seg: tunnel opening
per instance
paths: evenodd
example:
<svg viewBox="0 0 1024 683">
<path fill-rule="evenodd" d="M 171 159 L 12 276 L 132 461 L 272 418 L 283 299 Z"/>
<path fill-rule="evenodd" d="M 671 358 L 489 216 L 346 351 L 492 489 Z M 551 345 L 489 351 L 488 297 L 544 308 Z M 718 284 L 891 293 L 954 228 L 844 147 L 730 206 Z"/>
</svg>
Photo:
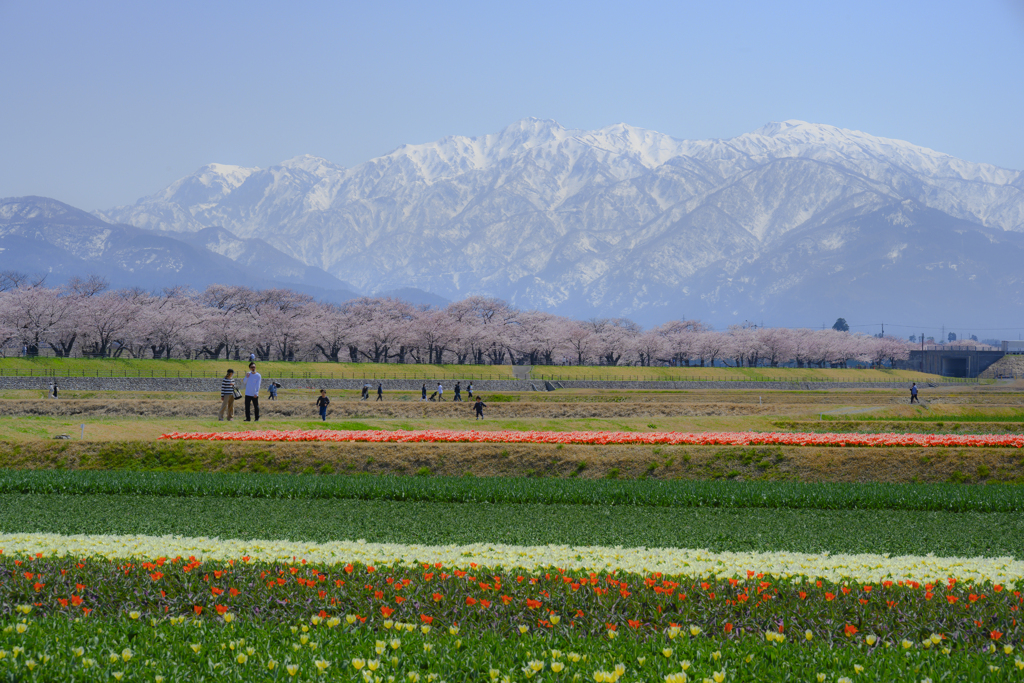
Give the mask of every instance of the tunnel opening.
<svg viewBox="0 0 1024 683">
<path fill-rule="evenodd" d="M 958 377 L 960 378 L 967 377 L 967 358 L 956 358 L 944 357 L 942 360 L 942 375 L 948 377 Z"/>
</svg>

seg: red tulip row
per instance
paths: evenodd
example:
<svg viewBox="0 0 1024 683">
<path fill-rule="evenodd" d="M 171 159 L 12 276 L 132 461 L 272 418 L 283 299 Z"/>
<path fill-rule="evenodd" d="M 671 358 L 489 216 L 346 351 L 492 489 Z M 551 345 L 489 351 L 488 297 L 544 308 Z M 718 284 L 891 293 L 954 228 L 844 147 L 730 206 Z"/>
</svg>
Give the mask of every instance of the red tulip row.
<svg viewBox="0 0 1024 683">
<path fill-rule="evenodd" d="M 674 445 L 719 445 L 736 446 L 759 445 L 884 447 L 900 446 L 913 447 L 1024 447 L 1024 435 L 874 434 L 719 432 L 692 433 L 674 432 L 608 432 L 490 431 L 434 429 L 430 430 L 385 430 L 343 431 L 322 430 L 211 432 L 174 432 L 162 435 L 160 439 L 191 440 L 261 441 L 404 442 L 424 442 L 447 443 L 465 442 L 486 443 L 533 443 L 601 445 L 609 444 Z"/>
</svg>

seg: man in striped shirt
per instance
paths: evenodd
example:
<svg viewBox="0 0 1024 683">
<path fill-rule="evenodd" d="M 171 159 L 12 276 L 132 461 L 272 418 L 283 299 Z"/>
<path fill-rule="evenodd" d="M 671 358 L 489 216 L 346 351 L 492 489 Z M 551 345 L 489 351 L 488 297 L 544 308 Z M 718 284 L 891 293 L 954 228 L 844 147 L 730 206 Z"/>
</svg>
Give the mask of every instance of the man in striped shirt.
<svg viewBox="0 0 1024 683">
<path fill-rule="evenodd" d="M 233 377 L 234 373 L 233 369 L 228 369 L 225 376 L 222 380 L 221 387 L 221 392 L 222 404 L 219 415 L 219 420 L 224 421 L 225 411 L 227 414 L 227 420 L 231 421 L 233 417 L 234 389 L 235 386 Z"/>
</svg>

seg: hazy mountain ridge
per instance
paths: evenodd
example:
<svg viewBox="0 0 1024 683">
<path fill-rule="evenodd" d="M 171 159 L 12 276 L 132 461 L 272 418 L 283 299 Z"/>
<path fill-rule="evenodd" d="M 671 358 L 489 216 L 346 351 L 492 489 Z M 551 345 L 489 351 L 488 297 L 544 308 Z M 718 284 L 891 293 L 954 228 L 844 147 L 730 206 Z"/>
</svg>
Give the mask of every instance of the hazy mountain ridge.
<svg viewBox="0 0 1024 683">
<path fill-rule="evenodd" d="M 134 205 L 101 212 L 110 221 L 190 233 L 218 224 L 241 238 L 259 238 L 301 261 L 372 292 L 413 286 L 453 300 L 476 292 L 501 296 L 523 307 L 549 308 L 576 314 L 630 315 L 645 320 L 674 316 L 676 308 L 711 319 L 758 316 L 810 295 L 801 285 L 826 275 L 843 282 L 850 272 L 828 258 L 830 273 L 797 272 L 777 265 L 793 259 L 792 245 L 818 240 L 817 250 L 854 262 L 866 259 L 881 269 L 895 248 L 883 238 L 884 214 L 939 220 L 931 209 L 963 222 L 957 230 L 1024 231 L 1024 178 L 1020 172 L 962 160 L 909 143 L 823 125 L 795 121 L 777 122 L 729 140 L 688 141 L 619 123 L 597 131 L 570 130 L 552 122 L 526 118 L 495 134 L 473 138 L 453 136 L 431 143 L 404 146 L 348 170 L 309 155 L 266 169 L 211 165 Z M 909 258 L 924 253 L 905 248 L 894 256 L 905 279 L 930 270 Z M 863 292 L 864 302 L 885 301 L 887 291 Z M 951 270 L 953 280 L 967 276 Z"/>
<path fill-rule="evenodd" d="M 40 197 L 0 198 L 0 269 L 51 275 L 55 284 L 71 276 L 100 275 L 117 287 L 137 286 L 149 289 L 183 285 L 200 289 L 209 284 L 223 282 L 259 287 L 293 287 L 324 298 L 341 301 L 358 296 L 348 284 L 292 258 L 257 239 L 240 239 L 221 228 L 208 228 L 188 234 L 156 232 L 128 225 L 110 224 L 93 215 L 52 199 Z"/>
</svg>

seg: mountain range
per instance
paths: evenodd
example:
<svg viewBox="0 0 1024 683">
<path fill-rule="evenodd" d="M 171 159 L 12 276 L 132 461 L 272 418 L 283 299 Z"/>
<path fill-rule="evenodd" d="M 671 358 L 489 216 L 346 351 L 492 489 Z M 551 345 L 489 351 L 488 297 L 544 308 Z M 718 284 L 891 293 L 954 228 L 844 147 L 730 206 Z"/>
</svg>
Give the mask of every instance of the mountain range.
<svg viewBox="0 0 1024 683">
<path fill-rule="evenodd" d="M 71 276 L 101 275 L 114 287 L 137 287 L 155 289 L 185 286 L 201 289 L 209 284 L 224 282 L 255 287 L 290 287 L 327 300 L 345 301 L 357 295 L 349 285 L 315 267 L 307 266 L 257 238 L 242 239 L 221 228 L 212 227 L 189 233 L 156 232 L 129 225 L 108 223 L 93 215 L 55 200 L 41 197 L 0 199 L 0 269 L 32 274 L 45 274 L 49 284 L 58 284 Z"/>
<path fill-rule="evenodd" d="M 136 203 L 95 213 L 95 219 L 170 237 L 234 259 L 252 239 L 284 255 L 275 257 L 284 270 L 317 269 L 360 292 L 426 291 L 444 300 L 479 294 L 498 296 L 524 308 L 538 308 L 581 317 L 626 316 L 647 324 L 686 316 L 722 325 L 748 320 L 776 325 L 818 325 L 841 316 L 852 322 L 992 324 L 1023 312 L 1024 286 L 1019 265 L 1024 254 L 1024 173 L 963 160 L 905 142 L 820 124 L 780 121 L 728 140 L 687 141 L 620 123 L 597 131 L 569 130 L 553 121 L 526 118 L 491 136 L 446 138 L 432 143 L 405 146 L 349 169 L 307 154 L 265 169 L 211 164 Z"/>
</svg>

